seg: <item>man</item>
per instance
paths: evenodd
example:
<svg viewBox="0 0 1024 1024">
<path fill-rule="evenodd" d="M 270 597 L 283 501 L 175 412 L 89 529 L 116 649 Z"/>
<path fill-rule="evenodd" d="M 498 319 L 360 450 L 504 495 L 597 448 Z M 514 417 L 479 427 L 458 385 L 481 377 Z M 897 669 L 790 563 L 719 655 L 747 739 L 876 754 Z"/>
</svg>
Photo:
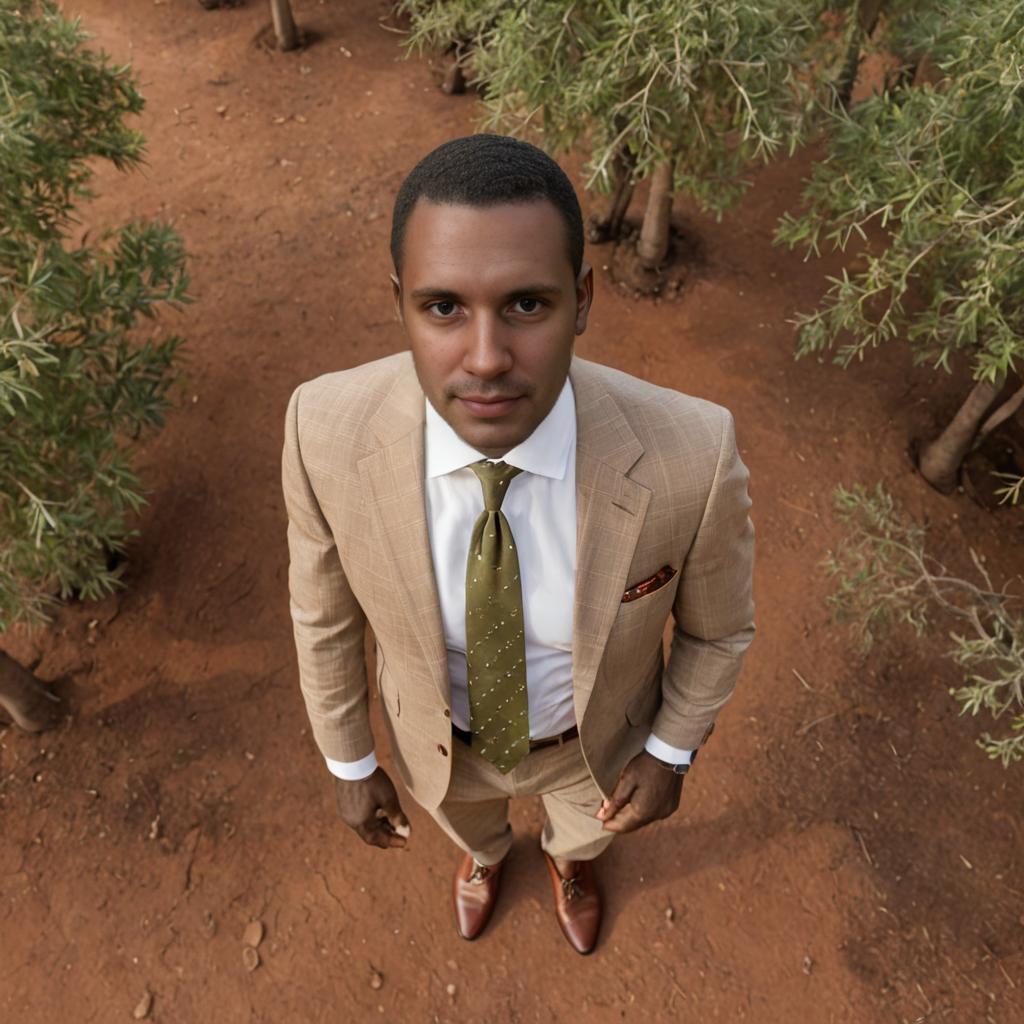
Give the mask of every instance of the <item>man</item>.
<svg viewBox="0 0 1024 1024">
<path fill-rule="evenodd" d="M 456 922 L 462 937 L 475 939 L 491 917 L 511 836 L 508 797 L 540 794 L 548 816 L 541 838 L 562 932 L 580 954 L 594 949 L 602 904 L 592 863 L 616 834 L 634 830 L 676 811 L 685 772 L 731 693 L 753 633 L 751 504 L 729 410 L 573 355 L 574 338 L 585 330 L 593 292 L 593 271 L 583 260 L 583 218 L 569 179 L 542 150 L 512 138 L 483 134 L 448 141 L 412 170 L 396 196 L 391 239 L 394 303 L 411 349 L 300 384 L 287 405 L 283 464 L 290 555 L 289 586 L 301 687 L 315 740 L 334 776 L 339 816 L 369 844 L 405 847 L 410 828 L 390 778 L 375 760 L 362 636 L 368 621 L 375 635 L 377 681 L 396 768 L 410 792 L 464 852 L 452 883 Z M 669 612 L 676 623 L 667 664 L 661 640 Z"/>
</svg>

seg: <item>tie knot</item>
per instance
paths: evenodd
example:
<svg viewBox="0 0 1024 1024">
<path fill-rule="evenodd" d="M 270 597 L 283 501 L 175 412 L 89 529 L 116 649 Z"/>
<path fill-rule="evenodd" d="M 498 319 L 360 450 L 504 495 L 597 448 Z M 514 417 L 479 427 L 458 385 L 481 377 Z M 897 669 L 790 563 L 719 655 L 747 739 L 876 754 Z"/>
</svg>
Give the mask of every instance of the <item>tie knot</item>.
<svg viewBox="0 0 1024 1024">
<path fill-rule="evenodd" d="M 469 466 L 479 478 L 483 488 L 485 511 L 490 512 L 495 512 L 499 511 L 510 480 L 523 470 L 521 468 L 512 466 L 502 461 L 492 462 L 482 460 Z"/>
</svg>

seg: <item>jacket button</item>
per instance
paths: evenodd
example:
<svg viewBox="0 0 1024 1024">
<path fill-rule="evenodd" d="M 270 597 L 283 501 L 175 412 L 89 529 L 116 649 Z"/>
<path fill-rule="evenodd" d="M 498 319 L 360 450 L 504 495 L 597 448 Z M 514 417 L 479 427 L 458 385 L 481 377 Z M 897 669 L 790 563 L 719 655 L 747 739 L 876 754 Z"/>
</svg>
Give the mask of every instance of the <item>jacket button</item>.
<svg viewBox="0 0 1024 1024">
<path fill-rule="evenodd" d="M 444 745 L 438 744 L 437 748 L 439 753 L 443 756 L 447 756 L 447 751 Z"/>
<path fill-rule="evenodd" d="M 451 717 L 451 714 L 450 709 L 446 708 L 444 710 L 444 717 L 449 718 Z"/>
</svg>

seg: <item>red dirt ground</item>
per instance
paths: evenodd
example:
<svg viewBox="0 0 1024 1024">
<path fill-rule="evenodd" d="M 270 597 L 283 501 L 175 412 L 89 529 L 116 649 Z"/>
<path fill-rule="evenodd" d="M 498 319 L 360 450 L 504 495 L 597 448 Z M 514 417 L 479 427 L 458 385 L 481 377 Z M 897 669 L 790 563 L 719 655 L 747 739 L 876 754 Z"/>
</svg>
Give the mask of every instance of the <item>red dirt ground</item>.
<svg viewBox="0 0 1024 1024">
<path fill-rule="evenodd" d="M 193 0 L 68 0 L 104 50 L 134 65 L 149 103 L 140 124 L 149 140 L 149 167 L 128 177 L 104 166 L 84 218 L 96 228 L 135 216 L 172 219 L 190 250 L 195 305 L 163 317 L 158 330 L 189 336 L 190 379 L 165 430 L 146 444 L 139 469 L 152 489 L 122 592 L 99 603 L 67 605 L 51 630 L 5 635 L 4 648 L 53 682 L 70 712 L 59 730 L 34 737 L 0 726 L 0 1018 L 11 1024 L 124 1020 L 152 992 L 151 1019 L 166 1022 L 747 1020 L 757 1022 L 976 1022 L 1024 1020 L 1023 768 L 1006 771 L 971 745 L 981 722 L 961 717 L 946 690 L 960 680 L 941 643 L 899 637 L 864 659 L 827 617 L 829 582 L 816 564 L 840 535 L 830 510 L 833 485 L 882 479 L 912 515 L 929 520 L 933 548 L 966 572 L 968 542 L 1007 575 L 1022 570 L 1023 510 L 984 511 L 962 493 L 945 500 L 921 483 L 904 454 L 910 436 L 930 436 L 955 407 L 969 380 L 914 367 L 898 345 L 844 372 L 824 358 L 794 361 L 791 315 L 812 307 L 842 260 L 808 261 L 769 244 L 776 216 L 795 203 L 810 154 L 755 172 L 752 192 L 720 225 L 680 201 L 676 221 L 706 256 L 677 301 L 637 302 L 599 273 L 596 307 L 578 354 L 731 407 L 752 481 L 758 630 L 737 689 L 671 820 L 617 840 L 599 863 L 609 910 L 599 950 L 582 960 L 559 935 L 537 839 L 539 805 L 513 805 L 517 839 L 495 921 L 475 945 L 457 938 L 448 901 L 455 849 L 410 798 L 411 848 L 388 853 L 365 847 L 336 820 L 329 778 L 311 740 L 299 694 L 287 601 L 285 520 L 279 474 L 284 406 L 296 382 L 405 348 L 389 307 L 387 233 L 393 192 L 414 161 L 440 141 L 473 130 L 475 99 L 443 97 L 427 60 L 402 61 L 398 36 L 380 27 L 387 3 L 295 1 L 297 19 L 320 36 L 309 50 L 284 56 L 253 45 L 270 16 L 263 2 L 207 13 Z M 243 966 L 243 929 L 255 917 L 267 926 L 255 972 Z M 597 269 L 609 263 L 607 247 L 589 253 Z"/>
</svg>

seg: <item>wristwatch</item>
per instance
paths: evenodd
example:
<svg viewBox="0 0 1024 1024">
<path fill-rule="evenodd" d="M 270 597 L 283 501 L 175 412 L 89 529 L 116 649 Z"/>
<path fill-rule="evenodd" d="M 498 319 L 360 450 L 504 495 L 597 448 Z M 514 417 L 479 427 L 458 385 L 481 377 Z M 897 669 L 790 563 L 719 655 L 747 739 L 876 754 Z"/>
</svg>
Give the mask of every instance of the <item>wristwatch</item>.
<svg viewBox="0 0 1024 1024">
<path fill-rule="evenodd" d="M 695 760 L 699 751 L 694 749 L 690 763 L 684 763 L 674 764 L 655 757 L 658 764 L 666 769 L 671 771 L 678 775 L 685 775 L 690 769 L 694 760 Z"/>
</svg>

